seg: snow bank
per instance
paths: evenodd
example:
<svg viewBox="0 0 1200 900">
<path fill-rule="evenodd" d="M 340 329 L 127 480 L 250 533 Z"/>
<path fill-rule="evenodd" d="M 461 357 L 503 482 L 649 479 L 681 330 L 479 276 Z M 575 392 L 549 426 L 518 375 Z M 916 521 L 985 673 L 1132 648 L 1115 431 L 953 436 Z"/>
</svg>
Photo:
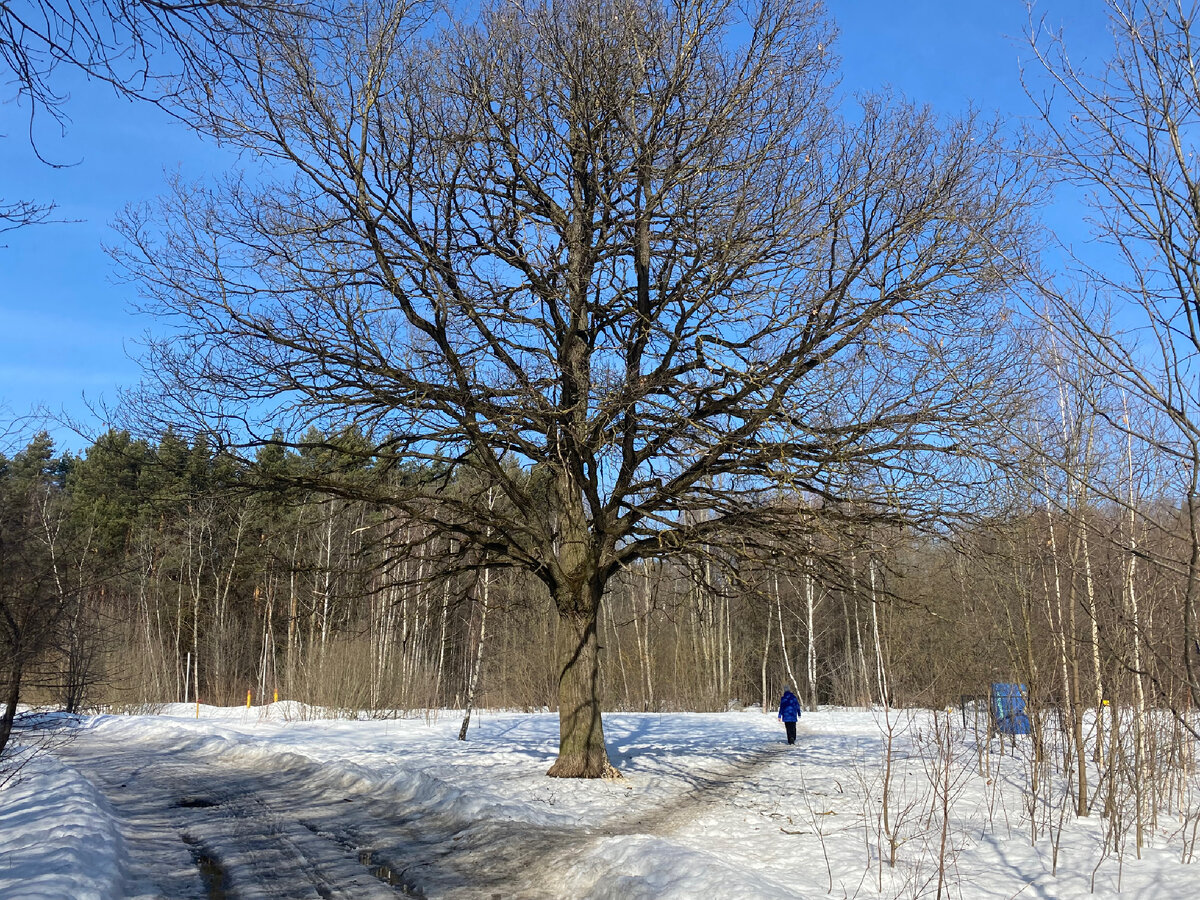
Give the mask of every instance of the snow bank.
<svg viewBox="0 0 1200 900">
<path fill-rule="evenodd" d="M 63 900 L 118 900 L 125 895 L 123 868 L 125 845 L 107 802 L 85 778 L 44 752 L 25 762 L 18 776 L 0 788 L 0 897 L 28 900 Z"/>
</svg>

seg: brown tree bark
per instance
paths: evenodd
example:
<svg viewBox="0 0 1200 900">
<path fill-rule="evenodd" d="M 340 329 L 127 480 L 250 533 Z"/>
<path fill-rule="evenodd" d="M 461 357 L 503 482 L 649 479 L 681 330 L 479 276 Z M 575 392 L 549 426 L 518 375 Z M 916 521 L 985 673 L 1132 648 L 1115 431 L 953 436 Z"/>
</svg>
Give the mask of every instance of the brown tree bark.
<svg viewBox="0 0 1200 900">
<path fill-rule="evenodd" d="M 599 596 L 593 596 L 583 609 L 560 613 L 559 648 L 561 663 L 558 686 L 560 729 L 559 755 L 547 774 L 553 777 L 578 778 L 615 778 L 621 775 L 609 762 L 602 725 L 600 694 L 600 649 L 598 638 Z"/>
<path fill-rule="evenodd" d="M 14 660 L 10 662 L 5 693 L 5 704 L 3 712 L 0 716 L 0 754 L 2 754 L 9 740 L 15 718 L 16 710 L 19 699 L 22 674 L 21 666 L 18 661 Z"/>
</svg>

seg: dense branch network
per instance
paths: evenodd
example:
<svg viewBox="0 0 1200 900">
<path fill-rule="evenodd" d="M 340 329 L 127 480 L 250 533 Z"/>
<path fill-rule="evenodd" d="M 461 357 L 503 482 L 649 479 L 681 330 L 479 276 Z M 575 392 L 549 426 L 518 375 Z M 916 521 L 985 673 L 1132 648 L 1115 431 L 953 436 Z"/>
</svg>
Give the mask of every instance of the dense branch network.
<svg viewBox="0 0 1200 900">
<path fill-rule="evenodd" d="M 874 97 L 844 118 L 833 104 L 831 30 L 816 6 L 766 1 L 742 12 L 722 3 L 585 0 L 560 4 L 497 5 L 472 18 L 391 1 L 344 5 L 335 19 L 272 21 L 246 38 L 238 57 L 255 62 L 204 107 L 219 137 L 270 159 L 284 176 L 178 188 L 159 210 L 127 217 L 123 261 L 178 330 L 152 348 L 150 361 L 181 416 L 238 444 L 317 425 L 329 433 L 353 429 L 382 466 L 418 461 L 474 471 L 481 490 L 496 488 L 503 500 L 485 517 L 479 501 L 422 486 L 385 500 L 541 579 L 582 642 L 594 644 L 595 614 L 608 579 L 638 559 L 814 529 L 815 509 L 849 501 L 886 519 L 924 508 L 933 518 L 959 488 L 985 475 L 983 447 L 1002 398 L 1015 397 L 1015 354 L 996 322 L 1020 273 L 1029 206 L 1036 198 L 1029 159 L 1009 152 L 998 130 L 969 118 L 945 124 L 928 111 Z"/>
</svg>

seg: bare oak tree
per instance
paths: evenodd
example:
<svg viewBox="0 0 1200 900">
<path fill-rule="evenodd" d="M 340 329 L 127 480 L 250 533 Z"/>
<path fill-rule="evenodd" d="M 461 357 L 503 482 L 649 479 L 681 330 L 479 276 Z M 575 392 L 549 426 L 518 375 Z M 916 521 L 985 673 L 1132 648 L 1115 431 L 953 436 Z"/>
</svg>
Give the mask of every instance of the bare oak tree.
<svg viewBox="0 0 1200 900">
<path fill-rule="evenodd" d="M 560 748 L 551 776 L 612 776 L 601 725 L 599 611 L 610 578 L 637 560 L 792 539 L 795 548 L 851 494 L 857 515 L 902 516 L 916 504 L 936 516 L 958 487 L 987 474 L 977 455 L 995 406 L 1015 394 L 1003 305 L 1027 242 L 1027 211 L 1037 195 L 1029 165 L 975 118 L 943 124 L 929 111 L 869 96 L 842 117 L 833 99 L 833 30 L 815 4 L 769 0 L 745 6 L 713 0 L 531 0 L 444 15 L 392 0 L 343 3 L 329 18 L 263 22 L 247 51 L 256 68 L 205 108 L 219 137 L 266 159 L 261 170 L 209 187 L 180 186 L 158 209 L 127 214 L 122 259 L 170 330 L 146 358 L 160 415 L 249 445 L 317 423 L 327 433 L 354 426 L 377 470 L 419 461 L 440 478 L 468 468 L 479 491 L 443 490 L 437 478 L 329 484 L 330 489 L 372 497 L 448 536 L 493 566 L 531 571 L 552 595 L 562 638 L 559 686 Z"/>
</svg>

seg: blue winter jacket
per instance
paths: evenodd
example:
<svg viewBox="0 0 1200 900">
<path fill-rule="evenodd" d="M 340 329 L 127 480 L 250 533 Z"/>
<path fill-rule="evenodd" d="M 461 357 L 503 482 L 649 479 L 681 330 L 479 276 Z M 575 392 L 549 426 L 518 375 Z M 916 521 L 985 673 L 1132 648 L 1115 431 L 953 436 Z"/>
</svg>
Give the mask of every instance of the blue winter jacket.
<svg viewBox="0 0 1200 900">
<path fill-rule="evenodd" d="M 801 714 L 800 704 L 798 698 L 790 691 L 786 691 L 781 699 L 779 706 L 779 718 L 785 722 L 795 722 L 800 718 Z"/>
</svg>

